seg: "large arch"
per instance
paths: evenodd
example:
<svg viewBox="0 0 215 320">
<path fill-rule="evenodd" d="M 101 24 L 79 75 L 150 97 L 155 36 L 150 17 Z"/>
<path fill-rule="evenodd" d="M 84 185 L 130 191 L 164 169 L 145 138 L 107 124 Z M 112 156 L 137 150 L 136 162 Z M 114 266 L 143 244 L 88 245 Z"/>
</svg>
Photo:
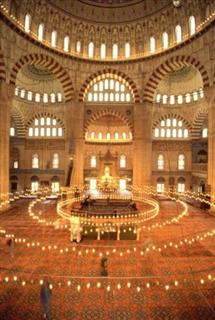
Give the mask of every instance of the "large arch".
<svg viewBox="0 0 215 320">
<path fill-rule="evenodd" d="M 113 109 L 111 109 L 107 108 L 99 111 L 95 113 L 85 122 L 84 128 L 84 132 L 85 134 L 87 130 L 90 124 L 91 124 L 98 119 L 103 116 L 110 115 L 114 116 L 118 118 L 124 122 L 129 128 L 132 133 L 133 133 L 133 126 L 127 117 L 125 116 L 121 113 Z"/>
<path fill-rule="evenodd" d="M 15 85 L 17 75 L 19 71 L 24 65 L 29 64 L 33 65 L 31 64 L 39 65 L 45 67 L 51 71 L 60 81 L 62 85 L 64 91 L 65 99 L 66 102 L 71 100 L 73 97 L 74 90 L 71 79 L 70 78 L 68 74 L 60 64 L 51 57 L 47 55 L 43 54 L 30 54 L 22 57 L 15 63 L 12 69 L 10 76 L 10 83 L 14 85 Z"/>
<path fill-rule="evenodd" d="M 56 119 L 57 121 L 61 126 L 64 131 L 65 131 L 65 126 L 63 120 L 59 117 L 53 114 L 54 113 L 44 112 L 38 112 L 40 113 L 35 113 L 34 116 L 31 117 L 27 122 L 26 126 L 28 127 L 33 123 L 35 119 L 43 117 L 48 117 Z"/>
<path fill-rule="evenodd" d="M 25 137 L 26 131 L 24 117 L 22 113 L 17 107 L 13 106 L 12 110 L 11 111 L 11 116 L 16 126 L 17 134 L 18 137 Z"/>
<path fill-rule="evenodd" d="M 198 110 L 194 118 L 193 123 L 191 134 L 192 138 L 197 139 L 199 139 L 201 136 L 201 130 L 203 125 L 206 120 L 207 122 L 208 116 L 208 109 L 206 108 L 202 108 Z"/>
<path fill-rule="evenodd" d="M 139 103 L 140 102 L 140 98 L 136 85 L 130 77 L 129 77 L 124 73 L 114 69 L 109 68 L 101 70 L 100 70 L 93 74 L 89 76 L 87 80 L 86 79 L 80 90 L 79 95 L 79 100 L 80 102 L 84 101 L 84 95 L 85 91 L 89 85 L 91 81 L 104 74 L 111 74 L 116 75 L 122 78 L 129 83 L 129 84 L 134 95 L 134 101 L 135 103 Z"/>
<path fill-rule="evenodd" d="M 153 102 L 155 92 L 157 87 L 159 83 L 168 73 L 173 71 L 181 67 L 191 65 L 199 71 L 201 75 L 203 84 L 203 87 L 206 88 L 210 86 L 210 83 L 208 73 L 202 63 L 195 58 L 190 56 L 186 56 L 182 55 L 183 56 L 175 56 L 167 60 L 163 63 L 157 67 L 148 80 L 145 87 L 143 99 L 144 101 Z"/>
</svg>

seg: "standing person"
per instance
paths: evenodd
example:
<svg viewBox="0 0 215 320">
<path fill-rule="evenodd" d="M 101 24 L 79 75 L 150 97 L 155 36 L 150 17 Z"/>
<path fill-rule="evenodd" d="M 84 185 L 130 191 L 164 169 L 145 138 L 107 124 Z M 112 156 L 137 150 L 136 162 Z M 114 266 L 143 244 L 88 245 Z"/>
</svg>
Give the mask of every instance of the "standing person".
<svg viewBox="0 0 215 320">
<path fill-rule="evenodd" d="M 44 282 L 41 287 L 40 292 L 40 298 L 43 310 L 43 318 L 45 319 L 49 319 L 50 317 L 50 308 L 49 303 L 50 305 L 51 290 L 47 281 L 44 281 Z"/>
<path fill-rule="evenodd" d="M 7 245 L 9 246 L 10 256 L 13 260 L 14 258 L 14 240 L 15 239 L 11 238 L 7 240 Z"/>
</svg>

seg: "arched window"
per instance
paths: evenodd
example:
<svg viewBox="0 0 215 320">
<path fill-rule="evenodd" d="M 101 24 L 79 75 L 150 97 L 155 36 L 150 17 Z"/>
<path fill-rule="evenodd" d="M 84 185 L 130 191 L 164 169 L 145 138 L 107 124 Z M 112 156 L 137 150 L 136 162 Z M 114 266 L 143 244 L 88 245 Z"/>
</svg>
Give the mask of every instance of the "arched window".
<svg viewBox="0 0 215 320">
<path fill-rule="evenodd" d="M 10 136 L 15 136 L 15 128 L 14 127 L 10 127 Z"/>
<path fill-rule="evenodd" d="M 163 177 L 159 177 L 157 180 L 157 182 L 156 189 L 158 193 L 160 193 L 164 192 L 165 186 L 164 182 L 165 184 L 165 179 Z"/>
<path fill-rule="evenodd" d="M 128 58 L 130 57 L 130 43 L 126 42 L 125 45 L 125 57 Z"/>
<path fill-rule="evenodd" d="M 44 93 L 43 96 L 43 101 L 44 103 L 48 103 L 48 93 Z"/>
<path fill-rule="evenodd" d="M 112 51 L 112 55 L 113 59 L 117 59 L 118 57 L 118 45 L 117 44 L 113 44 Z"/>
<path fill-rule="evenodd" d="M 35 96 L 35 102 L 40 102 L 40 98 L 41 98 L 39 93 L 36 93 Z"/>
<path fill-rule="evenodd" d="M 202 136 L 203 138 L 207 138 L 208 136 L 208 128 L 203 128 L 202 132 Z"/>
<path fill-rule="evenodd" d="M 43 41 L 44 35 L 44 24 L 42 23 L 40 23 L 38 27 L 38 39 L 39 41 Z"/>
<path fill-rule="evenodd" d="M 176 43 L 180 43 L 182 40 L 182 29 L 180 25 L 177 25 L 175 29 L 175 33 Z"/>
<path fill-rule="evenodd" d="M 64 39 L 64 51 L 67 52 L 69 51 L 69 45 L 70 41 L 69 36 L 65 36 Z"/>
<path fill-rule="evenodd" d="M 54 169 L 58 169 L 59 167 L 59 154 L 58 153 L 54 153 L 53 155 L 52 162 L 52 168 Z"/>
<path fill-rule="evenodd" d="M 124 140 L 128 139 L 127 138 L 126 132 L 122 132 L 122 139 Z"/>
<path fill-rule="evenodd" d="M 171 105 L 175 104 L 175 96 L 174 95 L 170 95 L 170 103 Z"/>
<path fill-rule="evenodd" d="M 39 168 L 39 158 L 38 154 L 34 154 L 32 157 L 32 168 L 37 169 L 35 168 Z"/>
<path fill-rule="evenodd" d="M 125 155 L 121 155 L 120 158 L 120 168 L 126 168 L 126 156 Z"/>
<path fill-rule="evenodd" d="M 91 168 L 96 168 L 97 164 L 97 160 L 95 155 L 92 155 L 90 160 L 90 164 Z"/>
<path fill-rule="evenodd" d="M 156 42 L 154 37 L 150 37 L 150 53 L 155 53 L 156 47 Z"/>
<path fill-rule="evenodd" d="M 25 32 L 29 33 L 30 31 L 31 18 L 32 17 L 28 14 L 25 15 L 24 24 L 24 28 Z"/>
<path fill-rule="evenodd" d="M 182 177 L 181 176 L 178 180 L 177 189 L 178 192 L 180 193 L 185 192 L 185 179 Z"/>
<path fill-rule="evenodd" d="M 164 170 L 164 156 L 161 154 L 158 155 L 157 166 L 158 170 Z"/>
<path fill-rule="evenodd" d="M 194 16 L 190 16 L 189 19 L 189 33 L 191 37 L 193 34 L 195 34 L 196 30 L 195 16 L 194 18 Z"/>
<path fill-rule="evenodd" d="M 60 185 L 59 178 L 56 176 L 54 176 L 51 181 L 51 189 L 53 193 L 58 193 L 60 190 Z"/>
<path fill-rule="evenodd" d="M 190 103 L 191 101 L 191 95 L 192 94 L 188 93 L 185 95 L 185 99 L 186 103 Z"/>
<path fill-rule="evenodd" d="M 102 136 L 102 132 L 99 132 L 98 135 L 98 139 L 101 140 L 102 140 L 103 134 Z"/>
<path fill-rule="evenodd" d="M 184 170 L 185 168 L 185 156 L 182 154 L 181 153 L 178 157 L 178 170 Z"/>
<path fill-rule="evenodd" d="M 33 192 L 37 192 L 39 189 L 39 178 L 35 176 L 34 175 L 31 179 L 31 191 Z"/>
<path fill-rule="evenodd" d="M 52 47 L 56 47 L 57 43 L 57 32 L 55 29 L 53 32 L 52 30 L 51 37 L 51 45 Z"/>
<path fill-rule="evenodd" d="M 25 89 L 22 89 L 20 93 L 20 97 L 23 98 L 25 97 Z"/>
<path fill-rule="evenodd" d="M 94 54 L 94 43 L 92 42 L 91 41 L 88 45 L 88 54 L 89 58 L 93 58 Z"/>
<path fill-rule="evenodd" d="M 111 139 L 111 135 L 110 132 L 107 132 L 106 137 L 107 140 L 110 140 Z"/>
<path fill-rule="evenodd" d="M 27 96 L 27 100 L 32 101 L 33 95 L 31 91 L 28 91 Z"/>
<path fill-rule="evenodd" d="M 55 93 L 51 93 L 50 96 L 51 99 L 51 103 L 55 103 L 56 102 L 56 98 Z"/>
<path fill-rule="evenodd" d="M 168 33 L 166 32 L 165 31 L 162 35 L 162 43 L 163 49 L 167 49 L 169 46 L 169 42 Z"/>
<path fill-rule="evenodd" d="M 119 134 L 120 133 L 116 132 L 114 134 L 114 139 L 117 140 L 119 139 Z"/>
<path fill-rule="evenodd" d="M 81 43 L 82 42 L 78 41 L 76 43 L 76 52 L 79 53 L 81 52 Z"/>
<path fill-rule="evenodd" d="M 106 44 L 102 43 L 100 49 L 100 53 L 101 59 L 105 59 L 106 57 Z"/>
</svg>

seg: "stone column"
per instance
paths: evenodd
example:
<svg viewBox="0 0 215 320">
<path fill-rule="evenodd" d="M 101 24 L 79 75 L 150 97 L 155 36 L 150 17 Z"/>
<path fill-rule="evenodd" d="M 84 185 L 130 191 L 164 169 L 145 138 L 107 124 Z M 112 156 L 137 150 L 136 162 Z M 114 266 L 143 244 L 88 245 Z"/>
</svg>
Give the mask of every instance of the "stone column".
<svg viewBox="0 0 215 320">
<path fill-rule="evenodd" d="M 151 185 L 151 175 L 152 153 L 152 149 L 151 130 L 152 132 L 151 121 L 152 107 L 149 105 L 140 104 L 134 106 L 134 129 L 133 152 L 133 187 L 139 187 L 145 185 Z"/>
<path fill-rule="evenodd" d="M 0 82 L 0 200 L 7 199 L 9 191 L 9 145 L 10 123 L 10 110 L 12 106 L 12 100 L 14 92 L 14 87 L 5 83 L 6 82 Z"/>
<path fill-rule="evenodd" d="M 84 174 L 83 176 L 84 164 L 84 103 L 77 102 L 73 101 L 67 107 L 66 113 L 67 117 L 67 139 L 69 142 L 69 156 L 73 161 L 73 171 L 71 177 L 70 186 L 82 186 L 84 182 L 83 180 Z"/>
</svg>

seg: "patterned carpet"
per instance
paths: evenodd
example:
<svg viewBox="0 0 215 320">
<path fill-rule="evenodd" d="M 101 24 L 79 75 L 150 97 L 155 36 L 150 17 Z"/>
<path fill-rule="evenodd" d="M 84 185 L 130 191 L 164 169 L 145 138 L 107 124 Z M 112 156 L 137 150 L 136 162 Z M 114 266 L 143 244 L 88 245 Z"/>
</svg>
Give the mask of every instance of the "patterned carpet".
<svg viewBox="0 0 215 320">
<path fill-rule="evenodd" d="M 40 302 L 40 279 L 47 279 L 53 286 L 51 301 L 51 319 L 61 320 L 65 319 L 102 320 L 128 320 L 132 319 L 151 320 L 169 320 L 173 319 L 188 320 L 210 320 L 215 319 L 215 236 L 204 236 L 191 243 L 188 241 L 195 236 L 205 234 L 209 230 L 215 229 L 215 218 L 207 213 L 189 206 L 189 215 L 181 219 L 179 223 L 174 223 L 161 228 L 147 229 L 142 229 L 140 241 L 126 240 L 121 241 L 105 240 L 98 241 L 85 238 L 80 244 L 70 243 L 68 229 L 60 229 L 56 230 L 51 226 L 40 225 L 27 214 L 29 200 L 19 200 L 7 212 L 0 214 L 0 228 L 4 228 L 9 233 L 13 233 L 17 239 L 26 239 L 26 243 L 16 242 L 14 250 L 15 259 L 12 259 L 5 238 L 0 237 L 0 320 L 42 319 L 42 314 Z M 160 214 L 153 223 L 162 222 L 179 214 L 181 210 L 180 205 L 170 201 L 162 201 Z M 34 208 L 49 221 L 57 220 L 55 201 L 47 201 Z M 101 277 L 101 254 L 108 256 L 108 277 Z M 155 250 L 145 253 L 145 247 L 149 242 L 156 246 Z M 179 242 L 183 239 L 189 240 L 177 248 L 173 245 Z M 165 244 L 171 244 L 167 248 L 163 250 Z M 14 281 L 13 276 L 17 276 L 18 280 Z M 145 225 L 150 226 L 153 222 L 149 222 Z M 160 252 L 156 248 L 163 248 Z M 5 277 L 9 278 L 7 283 Z"/>
</svg>

